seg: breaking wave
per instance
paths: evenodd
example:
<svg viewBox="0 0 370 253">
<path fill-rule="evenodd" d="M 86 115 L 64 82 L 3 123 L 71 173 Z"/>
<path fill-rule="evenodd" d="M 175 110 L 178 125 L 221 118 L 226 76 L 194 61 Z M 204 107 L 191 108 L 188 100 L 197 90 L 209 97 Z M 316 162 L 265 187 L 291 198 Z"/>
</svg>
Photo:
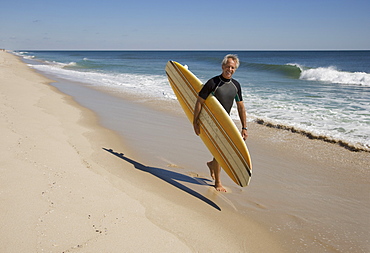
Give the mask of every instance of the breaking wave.
<svg viewBox="0 0 370 253">
<path fill-rule="evenodd" d="M 299 78 L 303 80 L 318 81 L 330 83 L 347 84 L 353 85 L 370 86 L 370 74 L 363 72 L 348 72 L 337 70 L 335 67 L 332 66 L 328 67 L 322 67 L 303 70 Z"/>
<path fill-rule="evenodd" d="M 366 86 L 370 86 L 370 74 L 363 72 L 349 72 L 338 70 L 335 66 L 312 68 L 306 67 L 296 63 L 289 63 L 284 65 L 272 64 L 264 64 L 248 63 L 247 67 L 263 71 L 273 72 L 277 73 L 282 74 L 288 77 L 293 78 L 304 80 L 315 81 L 329 83 L 353 85 Z"/>
<path fill-rule="evenodd" d="M 296 64 L 288 64 L 284 65 L 272 64 L 264 64 L 250 63 L 246 65 L 249 68 L 256 69 L 256 70 L 272 72 L 279 73 L 289 77 L 292 78 L 298 79 L 299 78 L 302 71 L 302 69 L 300 65 Z"/>
</svg>

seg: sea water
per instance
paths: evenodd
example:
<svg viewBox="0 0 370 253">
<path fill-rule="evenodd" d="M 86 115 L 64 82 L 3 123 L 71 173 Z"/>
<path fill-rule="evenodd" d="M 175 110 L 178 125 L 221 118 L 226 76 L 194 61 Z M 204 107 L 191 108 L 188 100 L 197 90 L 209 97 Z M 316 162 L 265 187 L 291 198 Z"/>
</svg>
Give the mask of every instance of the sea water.
<svg viewBox="0 0 370 253">
<path fill-rule="evenodd" d="M 330 141 L 339 142 L 345 146 L 370 150 L 370 51 L 182 51 L 18 51 L 14 54 L 22 56 L 29 65 L 39 71 L 64 79 L 93 86 L 110 88 L 120 92 L 138 95 L 143 99 L 175 100 L 176 98 L 169 85 L 164 69 L 167 61 L 173 60 L 185 65 L 204 83 L 210 78 L 221 73 L 221 62 L 224 56 L 229 53 L 237 54 L 240 59 L 240 66 L 233 77 L 242 84 L 243 99 L 248 112 L 248 120 L 281 128 L 304 133 L 310 136 Z M 230 114 L 234 119 L 238 118 L 235 106 Z"/>
</svg>

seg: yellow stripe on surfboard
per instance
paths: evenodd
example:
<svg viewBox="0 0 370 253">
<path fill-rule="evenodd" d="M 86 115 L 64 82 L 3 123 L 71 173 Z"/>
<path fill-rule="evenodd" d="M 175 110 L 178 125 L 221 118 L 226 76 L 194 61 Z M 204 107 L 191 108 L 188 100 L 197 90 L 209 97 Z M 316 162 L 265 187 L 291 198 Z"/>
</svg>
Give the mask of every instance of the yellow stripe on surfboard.
<svg viewBox="0 0 370 253">
<path fill-rule="evenodd" d="M 249 184 L 252 173 L 252 166 L 250 156 L 246 145 L 239 131 L 230 117 L 215 97 L 210 95 L 205 102 L 199 118 L 201 127 L 200 137 L 206 146 L 219 163 L 223 169 L 235 183 L 243 187 Z M 192 124 L 194 108 L 199 92 L 202 88 L 202 84 L 196 76 L 179 63 L 173 61 L 169 61 L 166 66 L 166 71 L 169 82 L 180 104 Z"/>
</svg>

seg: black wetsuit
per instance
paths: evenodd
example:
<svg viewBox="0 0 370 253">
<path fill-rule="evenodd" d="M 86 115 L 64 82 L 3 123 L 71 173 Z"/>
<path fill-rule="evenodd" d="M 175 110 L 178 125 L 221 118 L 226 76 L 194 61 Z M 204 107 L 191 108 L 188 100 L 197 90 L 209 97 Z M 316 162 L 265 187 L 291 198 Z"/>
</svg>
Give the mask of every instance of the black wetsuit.
<svg viewBox="0 0 370 253">
<path fill-rule="evenodd" d="M 204 85 L 199 93 L 200 98 L 206 99 L 211 93 L 215 96 L 225 109 L 229 115 L 235 98 L 236 102 L 242 101 L 242 95 L 240 83 L 234 79 L 226 79 L 220 75 L 212 78 Z"/>
</svg>

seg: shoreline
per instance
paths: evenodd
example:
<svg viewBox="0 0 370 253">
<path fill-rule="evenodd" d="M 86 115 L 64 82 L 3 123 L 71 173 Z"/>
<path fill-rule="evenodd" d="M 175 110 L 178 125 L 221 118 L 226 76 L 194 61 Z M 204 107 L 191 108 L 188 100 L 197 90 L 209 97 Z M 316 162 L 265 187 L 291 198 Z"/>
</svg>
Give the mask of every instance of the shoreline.
<svg viewBox="0 0 370 253">
<path fill-rule="evenodd" d="M 250 125 L 250 136 L 247 142 L 255 165 L 251 185 L 245 188 L 235 187 L 223 173 L 223 179 L 229 191 L 226 195 L 214 192 L 205 163 L 209 153 L 194 135 L 184 115 L 171 116 L 165 111 L 156 111 L 136 101 L 125 101 L 121 98 L 92 91 L 90 87 L 78 88 L 72 84 L 69 92 L 58 91 L 48 85 L 43 92 L 49 99 L 40 99 L 43 112 L 49 112 L 41 117 L 46 127 L 41 133 L 33 130 L 26 136 L 33 136 L 37 147 L 49 128 L 74 135 L 66 136 L 61 133 L 55 143 L 58 154 L 52 149 L 45 147 L 43 153 L 52 155 L 50 173 L 41 166 L 46 164 L 44 155 L 40 155 L 34 166 L 40 177 L 48 177 L 41 190 L 32 184 L 37 199 L 46 209 L 28 215 L 37 226 L 26 234 L 28 246 L 37 240 L 40 249 L 65 250 L 69 247 L 83 250 L 95 249 L 118 251 L 123 248 L 129 251 L 150 249 L 158 252 L 166 249 L 170 251 L 209 252 L 220 250 L 238 252 L 295 252 L 299 250 L 326 250 L 331 251 L 353 249 L 362 252 L 369 247 L 366 215 L 369 206 L 369 156 L 362 152 L 351 152 L 342 147 L 254 123 Z M 15 247 L 16 229 L 23 228 L 24 213 L 20 212 L 13 216 L 20 219 L 11 235 L 4 235 L 4 242 Z M 74 165 L 78 170 L 64 168 L 65 159 L 58 158 L 59 152 L 68 158 L 77 156 L 78 163 Z M 75 245 L 70 247 L 72 238 L 60 232 L 78 225 Z M 59 103 L 60 98 L 72 102 L 73 120 L 63 104 Z M 32 72 L 32 81 L 36 73 L 18 60 L 17 66 L 23 66 L 19 75 Z M 49 211 L 55 220 L 48 220 L 48 224 L 41 224 L 40 217 Z M 47 124 L 46 115 L 59 119 L 52 127 Z M 34 148 L 30 144 L 19 151 L 30 155 Z M 9 166 L 18 170 L 18 177 L 23 171 L 8 159 Z M 23 192 L 9 185 L 15 196 L 20 196 Z M 4 123 L 5 127 L 21 126 L 22 120 L 12 124 Z M 15 209 L 15 204 L 3 207 L 2 212 Z M 81 194 L 69 200 L 62 193 L 71 198 L 70 191 Z M 16 116 L 5 110 L 3 114 L 15 120 Z M 15 175 L 8 171 L 7 177 L 14 183 Z M 5 219 L 5 227 L 15 221 L 10 218 Z M 62 219 L 68 212 L 75 220 Z M 81 241 L 88 231 L 90 240 Z M 66 137 L 68 141 L 63 150 L 59 144 L 64 143 Z M 23 114 L 23 120 L 31 120 L 29 116 Z M 1 192 L 11 192 L 6 188 L 0 188 Z M 329 212 L 333 212 L 329 220 L 325 220 Z M 131 115 L 133 109 L 141 116 Z M 52 245 L 50 237 L 59 242 Z M 334 224 L 344 222 L 343 228 Z M 76 205 L 84 211 L 76 211 Z M 152 233 L 157 234 L 155 238 L 150 238 Z M 29 126 L 37 126 L 40 122 L 34 123 Z M 78 95 L 67 94 L 77 91 Z M 14 149 L 5 153 L 11 155 Z M 30 235 L 36 230 L 37 236 Z M 31 93 L 38 98 L 39 93 Z M 44 194 L 49 194 L 45 202 Z M 7 204 L 12 201 L 6 197 Z M 13 97 L 20 92 L 14 91 Z M 72 183 L 65 179 L 74 179 Z M 55 100 L 54 93 L 58 94 Z"/>
<path fill-rule="evenodd" d="M 278 130 L 287 131 L 307 138 L 311 140 L 317 140 L 339 146 L 349 151 L 354 152 L 360 152 L 370 153 L 370 149 L 369 148 L 357 143 L 357 144 L 327 136 L 323 135 L 314 134 L 308 131 L 304 130 L 291 126 L 284 125 L 276 123 L 272 123 L 263 119 L 257 118 L 253 120 L 248 122 L 248 124 L 255 124 L 259 125 L 263 127 L 270 128 Z M 183 114 L 182 110 L 177 101 L 165 101 L 154 99 L 145 100 L 146 107 L 161 111 L 167 112 L 172 114 L 178 116 Z M 103 87 L 94 87 L 92 88 L 109 94 L 116 97 L 122 98 L 131 102 L 135 103 L 137 98 L 139 100 L 140 97 L 135 97 L 135 94 L 127 94 L 115 89 Z M 234 119 L 235 124 L 240 125 L 240 120 Z M 143 104 L 145 102 L 137 102 Z M 167 105 L 170 104 L 170 106 Z"/>
<path fill-rule="evenodd" d="M 308 138 L 309 139 L 321 140 L 321 141 L 333 144 L 338 145 L 350 151 L 355 152 L 366 152 L 370 153 L 370 149 L 369 148 L 359 144 L 355 144 L 351 143 L 341 140 L 326 136 L 322 135 L 317 135 L 305 130 L 297 129 L 297 128 L 284 125 L 271 123 L 262 119 L 257 119 L 255 120 L 257 124 L 271 128 L 288 131 L 294 133 L 299 134 Z"/>
</svg>

